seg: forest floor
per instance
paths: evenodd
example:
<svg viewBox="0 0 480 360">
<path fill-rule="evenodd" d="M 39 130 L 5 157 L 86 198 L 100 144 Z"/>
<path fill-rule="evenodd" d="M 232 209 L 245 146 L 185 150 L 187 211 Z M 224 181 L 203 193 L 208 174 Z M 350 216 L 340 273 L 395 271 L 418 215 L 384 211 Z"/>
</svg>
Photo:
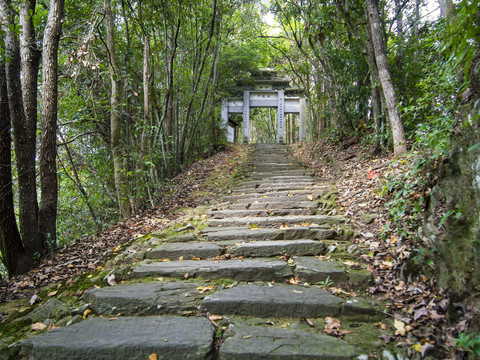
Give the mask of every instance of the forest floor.
<svg viewBox="0 0 480 360">
<path fill-rule="evenodd" d="M 128 219 L 117 223 L 96 236 L 83 238 L 57 250 L 54 254 L 25 275 L 13 277 L 7 281 L 0 280 L 0 303 L 29 299 L 45 287 L 50 287 L 55 284 L 70 283 L 76 276 L 89 272 L 95 271 L 111 258 L 112 254 L 141 236 L 163 229 L 169 222 L 182 216 L 182 208 L 194 207 L 208 200 L 219 196 L 220 179 L 226 179 L 237 171 L 238 160 L 246 158 L 248 147 L 241 145 L 232 145 L 206 159 L 195 162 L 169 182 L 162 185 L 158 192 L 164 194 L 157 202 L 161 205 L 152 210 L 147 210 Z M 0 321 L 5 321 L 8 316 L 7 312 L 0 312 Z M 213 177 L 219 181 L 211 181 Z"/>
<path fill-rule="evenodd" d="M 324 142 L 296 144 L 291 145 L 295 157 L 316 172 L 317 176 L 335 182 L 339 193 L 338 200 L 343 213 L 349 217 L 351 225 L 357 232 L 351 252 L 361 253 L 359 261 L 365 263 L 374 279 L 366 291 L 386 304 L 388 316 L 394 318 L 395 333 L 391 336 L 384 336 L 385 343 L 393 342 L 406 347 L 409 355 L 417 354 L 460 359 L 467 355 L 456 348 L 453 340 L 478 314 L 476 309 L 465 308 L 463 304 L 452 303 L 449 292 L 437 289 L 435 278 L 421 272 L 421 268 L 409 272 L 407 264 L 413 258 L 415 245 L 410 239 L 401 237 L 393 228 L 389 209 L 393 194 L 385 190 L 387 180 L 409 170 L 409 160 L 395 161 L 390 154 L 382 154 L 372 157 L 361 143 L 351 140 L 333 144 Z M 95 237 L 82 239 L 60 250 L 28 274 L 0 283 L 0 303 L 15 303 L 16 311 L 36 301 L 34 297 L 44 287 L 69 285 L 77 275 L 97 271 L 117 251 L 143 235 L 161 230 L 171 221 L 183 215 L 181 208 L 192 207 L 221 195 L 222 180 L 238 172 L 237 166 L 247 156 L 248 146 L 236 145 L 194 164 L 165 186 L 166 197 L 161 201 L 162 206 L 117 224 Z M 11 308 L 2 308 L 0 321 L 4 322 L 11 313 Z"/>
</svg>

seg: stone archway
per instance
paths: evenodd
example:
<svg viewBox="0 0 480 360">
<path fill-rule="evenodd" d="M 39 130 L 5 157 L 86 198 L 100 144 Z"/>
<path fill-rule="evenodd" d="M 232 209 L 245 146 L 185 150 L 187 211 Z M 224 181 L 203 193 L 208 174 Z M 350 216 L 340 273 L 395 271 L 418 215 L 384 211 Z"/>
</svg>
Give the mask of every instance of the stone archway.
<svg viewBox="0 0 480 360">
<path fill-rule="evenodd" d="M 297 114 L 299 119 L 299 141 L 306 141 L 306 98 L 297 95 L 303 90 L 289 87 L 290 78 L 277 78 L 273 70 L 265 69 L 262 73 L 264 76 L 260 79 L 255 79 L 255 84 L 251 85 L 243 86 L 243 97 L 238 97 L 226 98 L 222 100 L 222 109 L 221 113 L 223 124 L 226 129 L 229 124 L 229 114 L 242 114 L 243 124 L 243 143 L 248 143 L 249 137 L 250 109 L 255 108 L 277 108 L 277 143 L 284 143 L 284 122 L 286 114 Z M 233 133 L 237 132 L 236 123 L 230 123 L 234 128 Z"/>
</svg>

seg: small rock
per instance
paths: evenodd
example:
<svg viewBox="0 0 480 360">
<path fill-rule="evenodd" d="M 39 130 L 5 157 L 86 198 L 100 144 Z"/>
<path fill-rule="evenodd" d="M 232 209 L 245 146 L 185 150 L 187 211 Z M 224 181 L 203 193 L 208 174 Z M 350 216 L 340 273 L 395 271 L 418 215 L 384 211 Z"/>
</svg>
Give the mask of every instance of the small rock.
<svg viewBox="0 0 480 360">
<path fill-rule="evenodd" d="M 194 226 L 190 223 L 185 226 L 180 228 L 179 228 L 174 231 L 179 232 L 180 232 L 188 230 L 193 230 L 194 228 Z"/>
<path fill-rule="evenodd" d="M 371 224 L 375 219 L 379 218 L 379 215 L 377 214 L 362 214 L 362 216 L 361 217 L 363 222 L 367 224 Z"/>
<path fill-rule="evenodd" d="M 73 315 L 83 315 L 84 312 L 89 308 L 90 304 L 84 304 L 72 310 L 71 313 Z"/>
<path fill-rule="evenodd" d="M 66 326 L 72 325 L 80 322 L 83 321 L 83 317 L 80 315 L 76 315 L 72 318 L 66 323 Z"/>
<path fill-rule="evenodd" d="M 32 322 L 43 322 L 45 319 L 53 317 L 57 314 L 66 311 L 67 307 L 65 303 L 55 298 L 51 298 L 44 304 L 39 306 L 26 316 L 25 318 L 28 318 L 32 320 Z"/>
<path fill-rule="evenodd" d="M 354 244 L 350 245 L 347 249 L 347 253 L 348 253 L 352 255 L 358 254 L 359 252 L 358 246 Z"/>
<path fill-rule="evenodd" d="M 337 248 L 338 247 L 334 245 L 330 245 L 328 248 L 327 254 L 330 254 L 336 252 Z"/>
</svg>

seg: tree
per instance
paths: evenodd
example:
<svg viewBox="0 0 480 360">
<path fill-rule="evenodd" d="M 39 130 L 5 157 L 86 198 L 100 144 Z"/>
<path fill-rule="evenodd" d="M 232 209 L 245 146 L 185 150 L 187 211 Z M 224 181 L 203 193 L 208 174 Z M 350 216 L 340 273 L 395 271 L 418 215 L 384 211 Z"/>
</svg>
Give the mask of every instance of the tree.
<svg viewBox="0 0 480 360">
<path fill-rule="evenodd" d="M 120 129 L 119 106 L 120 87 L 119 80 L 119 69 L 117 63 L 115 36 L 115 29 L 114 16 L 111 7 L 111 0 L 104 0 L 104 6 L 106 25 L 108 60 L 111 82 L 110 113 L 110 144 L 112 153 L 114 169 L 114 174 L 116 193 L 121 215 L 126 218 L 131 214 L 126 182 L 124 173 L 122 145 L 120 139 L 121 132 Z"/>
<path fill-rule="evenodd" d="M 41 191 L 41 200 L 39 212 L 39 230 L 46 240 L 48 248 L 55 248 L 56 242 L 56 223 L 58 191 L 57 174 L 57 167 L 56 163 L 57 157 L 57 109 L 58 85 L 57 81 L 58 67 L 58 46 L 61 32 L 64 4 L 64 0 L 50 0 L 48 16 L 44 34 L 42 58 L 42 134 L 40 148 L 40 169 Z"/>
<path fill-rule="evenodd" d="M 2 53 L 2 59 L 0 69 L 0 243 L 1 259 L 7 270 L 10 276 L 24 273 L 32 267 L 32 259 L 28 256 L 21 240 L 16 221 L 14 209 L 12 182 L 11 157 L 11 125 L 7 91 L 7 86 L 5 70 L 5 59 Z"/>
<path fill-rule="evenodd" d="M 381 84 L 386 104 L 390 121 L 392 131 L 394 147 L 394 152 L 395 156 L 401 156 L 407 151 L 406 140 L 403 124 L 401 120 L 397 106 L 398 106 L 397 94 L 393 84 L 390 72 L 388 66 L 385 47 L 383 42 L 381 22 L 380 19 L 378 5 L 376 0 L 365 0 L 366 4 L 368 17 L 372 38 L 372 43 L 375 55 L 376 64 L 378 69 Z"/>
</svg>

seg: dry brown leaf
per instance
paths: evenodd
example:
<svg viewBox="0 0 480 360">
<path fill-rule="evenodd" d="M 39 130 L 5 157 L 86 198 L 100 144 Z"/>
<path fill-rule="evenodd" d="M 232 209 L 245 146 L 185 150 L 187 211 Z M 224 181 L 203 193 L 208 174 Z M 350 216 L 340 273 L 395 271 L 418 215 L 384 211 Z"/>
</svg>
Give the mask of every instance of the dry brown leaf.
<svg viewBox="0 0 480 360">
<path fill-rule="evenodd" d="M 305 318 L 305 320 L 309 326 L 314 327 L 315 327 L 315 325 L 312 320 L 311 320 L 307 318 Z"/>
<path fill-rule="evenodd" d="M 147 360 L 158 360 L 158 357 L 157 353 L 156 353 L 149 355 L 149 356 Z"/>
<path fill-rule="evenodd" d="M 51 297 L 55 296 L 58 292 L 58 289 L 57 291 L 53 291 L 48 293 L 48 296 Z"/>
<path fill-rule="evenodd" d="M 214 290 L 213 289 L 213 285 L 209 285 L 211 286 L 199 286 L 195 289 L 199 290 L 199 293 L 202 294 L 208 291 Z"/>
<path fill-rule="evenodd" d="M 43 324 L 45 323 L 38 322 L 31 325 L 31 330 L 36 331 L 38 331 L 43 330 L 47 328 L 47 325 Z"/>
</svg>

